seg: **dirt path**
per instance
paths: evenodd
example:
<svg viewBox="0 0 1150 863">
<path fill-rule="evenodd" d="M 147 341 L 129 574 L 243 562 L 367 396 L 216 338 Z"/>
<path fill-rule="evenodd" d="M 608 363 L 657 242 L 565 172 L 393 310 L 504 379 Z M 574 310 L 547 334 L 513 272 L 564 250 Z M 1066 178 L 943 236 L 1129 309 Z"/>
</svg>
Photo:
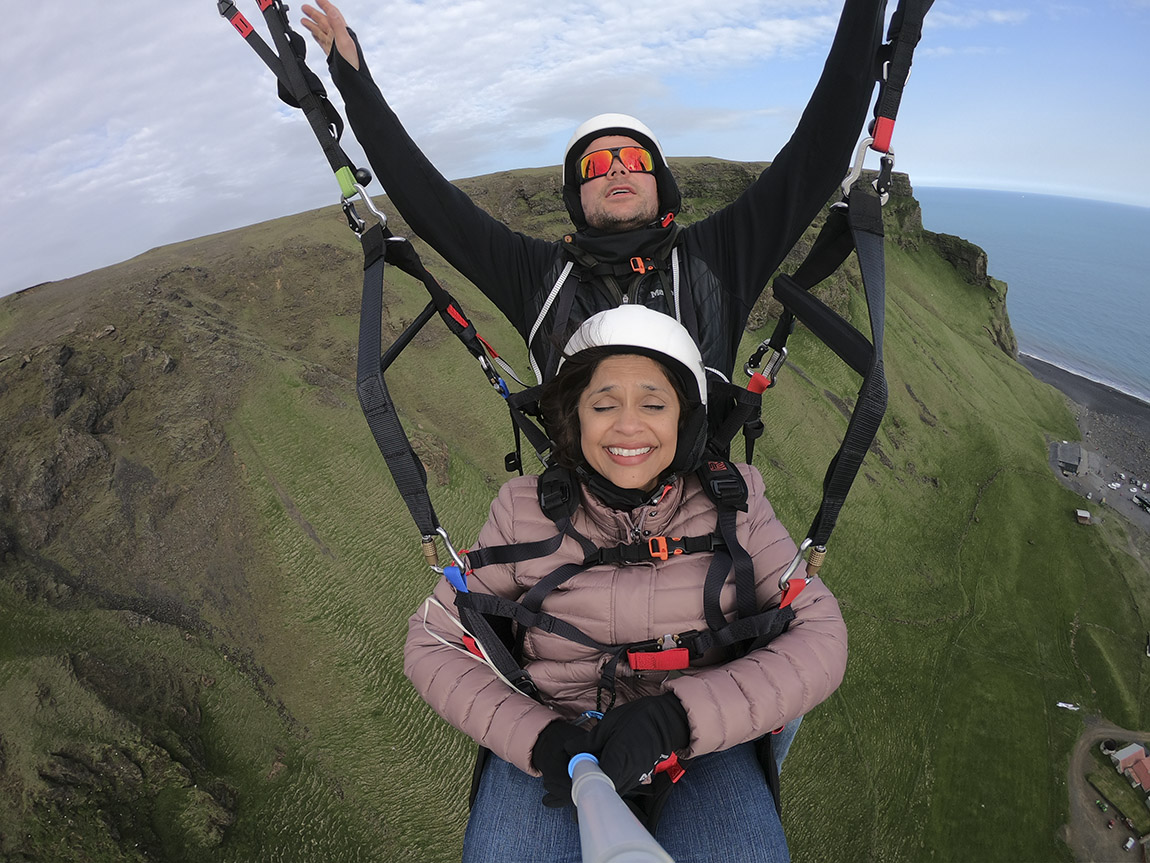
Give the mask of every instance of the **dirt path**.
<svg viewBox="0 0 1150 863">
<path fill-rule="evenodd" d="M 1077 742 L 1071 756 L 1068 773 L 1069 821 L 1063 836 L 1079 863 L 1104 863 L 1108 861 L 1145 861 L 1145 849 L 1137 844 L 1130 852 L 1122 851 L 1122 846 L 1128 837 L 1139 838 L 1121 822 L 1117 820 L 1113 829 L 1107 829 L 1107 823 L 1114 812 L 1103 814 L 1095 804 L 1099 794 L 1086 782 L 1086 776 L 1093 768 L 1091 748 L 1110 737 L 1123 742 L 1150 739 L 1150 732 L 1125 730 L 1096 716 L 1086 716 L 1085 721 L 1086 727 Z"/>
</svg>

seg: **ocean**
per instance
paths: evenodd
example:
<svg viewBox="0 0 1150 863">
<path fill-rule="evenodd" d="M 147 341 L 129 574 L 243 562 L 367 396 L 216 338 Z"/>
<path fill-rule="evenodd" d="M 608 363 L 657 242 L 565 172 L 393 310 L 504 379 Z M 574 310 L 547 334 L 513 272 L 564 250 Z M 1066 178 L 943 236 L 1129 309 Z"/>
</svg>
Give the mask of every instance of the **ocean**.
<svg viewBox="0 0 1150 863">
<path fill-rule="evenodd" d="M 935 187 L 915 187 L 915 196 L 921 204 L 925 228 L 940 233 L 955 234 L 974 243 L 987 251 L 989 275 L 1008 283 L 1007 309 L 1022 352 L 1150 403 L 1150 263 L 1144 250 L 1150 248 L 1150 209 L 1090 200 L 1024 193 Z"/>
</svg>

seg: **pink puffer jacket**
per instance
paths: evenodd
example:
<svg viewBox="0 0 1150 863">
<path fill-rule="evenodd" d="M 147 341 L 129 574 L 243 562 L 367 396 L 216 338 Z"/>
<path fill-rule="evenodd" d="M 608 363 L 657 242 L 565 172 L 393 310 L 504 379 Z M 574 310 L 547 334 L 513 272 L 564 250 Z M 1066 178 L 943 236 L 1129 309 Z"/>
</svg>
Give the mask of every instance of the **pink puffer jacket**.
<svg viewBox="0 0 1150 863">
<path fill-rule="evenodd" d="M 836 600 L 820 580 L 814 579 L 793 603 L 797 616 L 786 631 L 767 646 L 728 662 L 708 655 L 684 672 L 632 672 L 626 661 L 618 663 L 618 703 L 666 691 L 674 692 L 686 709 L 692 731 L 689 749 L 678 754 L 683 757 L 697 756 L 752 740 L 807 712 L 829 696 L 841 683 L 847 659 L 846 631 Z M 404 670 L 422 696 L 445 720 L 520 769 L 538 776 L 529 759 L 539 731 L 556 718 L 573 719 L 595 706 L 596 688 L 606 655 L 551 634 L 529 629 L 524 645 L 524 663 L 543 696 L 541 704 L 509 686 L 463 648 L 452 588 L 441 580 L 430 599 L 410 618 Z M 542 609 L 573 624 L 602 644 L 622 644 L 705 628 L 701 591 L 712 554 L 682 554 L 654 563 L 592 566 L 549 594 Z M 572 523 L 581 534 L 603 547 L 659 536 L 705 536 L 716 528 L 716 509 L 692 475 L 676 483 L 658 504 L 627 513 L 606 508 L 585 491 Z M 739 465 L 749 488 L 749 513 L 738 513 L 737 536 L 754 561 L 759 607 L 779 605 L 778 579 L 798 550 L 763 495 L 764 483 L 756 468 Z M 530 542 L 555 536 L 555 525 L 539 510 L 535 476 L 512 479 L 502 487 L 475 547 Z M 556 554 L 512 565 L 493 565 L 476 570 L 469 578 L 469 589 L 516 599 L 561 564 L 584 560 L 578 544 L 567 536 Z M 728 621 L 735 613 L 734 579 L 729 579 L 720 599 Z M 802 565 L 794 577 L 806 574 Z"/>
</svg>

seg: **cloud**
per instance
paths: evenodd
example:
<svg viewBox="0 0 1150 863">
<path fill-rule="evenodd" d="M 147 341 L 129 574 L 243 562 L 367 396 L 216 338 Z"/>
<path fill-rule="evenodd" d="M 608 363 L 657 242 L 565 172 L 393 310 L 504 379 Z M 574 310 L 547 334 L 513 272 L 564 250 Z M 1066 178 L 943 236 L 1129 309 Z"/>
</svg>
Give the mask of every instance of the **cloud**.
<svg viewBox="0 0 1150 863">
<path fill-rule="evenodd" d="M 967 30 L 989 25 L 1019 25 L 1030 19 L 1030 11 L 1023 9 L 982 9 L 960 8 L 953 12 L 954 4 L 948 4 L 944 7 L 934 6 L 924 21 L 924 29 L 954 29 Z"/>
<path fill-rule="evenodd" d="M 273 76 L 207 0 L 140 6 L 127 0 L 71 6 L 65 16 L 49 3 L 21 9 L 21 34 L 0 55 L 0 71 L 12 85 L 0 91 L 0 132 L 5 142 L 5 159 L 0 160 L 2 292 L 120 260 L 153 246 L 333 203 L 338 193 L 303 116 L 278 102 Z M 619 110 L 645 117 L 672 153 L 709 153 L 734 158 L 770 158 L 763 142 L 786 138 L 821 67 L 843 0 L 731 0 L 722 4 L 680 0 L 569 4 L 484 0 L 346 0 L 340 5 L 360 36 L 376 80 L 417 141 L 447 176 L 458 177 L 528 165 L 555 164 L 573 127 L 601 110 Z M 920 58 L 1019 51 L 1014 31 L 1025 31 L 1033 15 L 1012 6 L 974 9 L 942 0 L 930 12 Z M 254 0 L 237 0 L 246 16 L 265 33 Z M 323 60 L 309 40 L 309 63 L 327 80 Z M 350 135 L 344 142 L 353 161 L 363 157 Z M 1144 0 L 1113 0 L 1132 9 L 1146 8 Z M 292 3 L 291 20 L 296 28 L 301 11 Z"/>
</svg>

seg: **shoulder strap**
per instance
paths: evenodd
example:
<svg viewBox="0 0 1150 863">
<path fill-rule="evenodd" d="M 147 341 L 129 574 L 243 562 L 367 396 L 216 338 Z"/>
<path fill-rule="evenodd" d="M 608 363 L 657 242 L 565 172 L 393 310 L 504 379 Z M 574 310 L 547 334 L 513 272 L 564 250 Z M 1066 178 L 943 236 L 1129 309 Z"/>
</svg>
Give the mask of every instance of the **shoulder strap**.
<svg viewBox="0 0 1150 863">
<path fill-rule="evenodd" d="M 357 181 L 363 186 L 370 182 L 370 176 L 365 169 L 356 169 L 339 144 L 343 129 L 342 118 L 328 99 L 320 79 L 305 64 L 306 42 L 300 34 L 292 30 L 287 14 L 287 5 L 277 0 L 260 0 L 259 4 L 275 46 L 274 52 L 231 0 L 217 0 L 218 13 L 228 20 L 276 77 L 280 98 L 286 103 L 303 111 L 339 182 L 344 198 L 355 197 Z"/>
</svg>

